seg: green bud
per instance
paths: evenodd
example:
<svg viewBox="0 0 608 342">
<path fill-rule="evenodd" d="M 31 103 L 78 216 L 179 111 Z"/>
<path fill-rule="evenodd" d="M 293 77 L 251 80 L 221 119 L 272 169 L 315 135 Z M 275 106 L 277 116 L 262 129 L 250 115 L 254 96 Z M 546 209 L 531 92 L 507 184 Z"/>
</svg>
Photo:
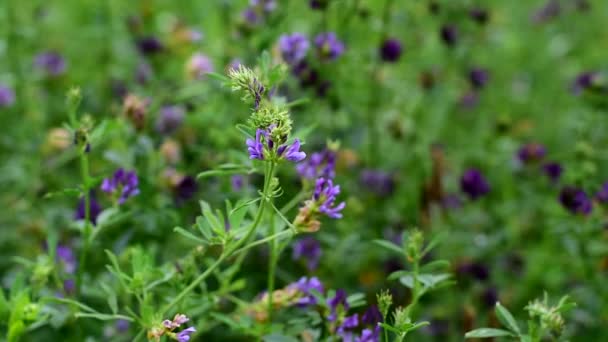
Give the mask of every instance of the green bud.
<svg viewBox="0 0 608 342">
<path fill-rule="evenodd" d="M 409 262 L 415 262 L 419 261 L 422 255 L 422 250 L 424 239 L 423 234 L 418 230 L 414 230 L 407 238 L 405 245 L 405 252 Z"/>
<path fill-rule="evenodd" d="M 406 309 L 402 307 L 398 307 L 394 312 L 393 314 L 394 320 L 394 326 L 398 329 L 402 330 L 401 329 L 406 326 L 411 322 L 411 320 Z"/>
<path fill-rule="evenodd" d="M 270 133 L 273 141 L 278 144 L 284 143 L 288 138 L 292 128 L 292 121 L 287 110 L 275 105 L 270 106 L 264 106 L 253 112 L 249 120 L 249 124 L 251 127 L 268 130 L 272 126 L 274 127 Z"/>
<path fill-rule="evenodd" d="M 379 309 L 384 319 L 386 320 L 387 315 L 392 304 L 393 300 L 391 293 L 387 290 L 384 290 L 377 294 L 377 300 Z"/>
</svg>

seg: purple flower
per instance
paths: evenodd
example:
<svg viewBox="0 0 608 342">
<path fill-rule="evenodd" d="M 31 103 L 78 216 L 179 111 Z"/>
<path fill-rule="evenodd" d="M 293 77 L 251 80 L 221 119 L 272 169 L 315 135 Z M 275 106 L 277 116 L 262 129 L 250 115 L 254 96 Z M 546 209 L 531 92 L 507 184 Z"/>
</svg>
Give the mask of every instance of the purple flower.
<svg viewBox="0 0 608 342">
<path fill-rule="evenodd" d="M 338 289 L 335 294 L 334 297 L 329 300 L 327 304 L 330 308 L 331 312 L 327 319 L 330 321 L 335 321 L 337 318 L 337 311 L 340 306 L 342 307 L 344 311 L 348 311 L 349 306 L 346 300 L 347 298 L 346 292 L 342 289 Z"/>
<path fill-rule="evenodd" d="M 580 214 L 587 215 L 591 213 L 592 207 L 592 202 L 587 195 L 582 189 L 577 188 L 573 186 L 566 186 L 560 191 L 559 199 L 562 205 L 573 214 Z"/>
<path fill-rule="evenodd" d="M 331 179 L 335 177 L 336 153 L 328 149 L 322 150 L 324 151 L 312 153 L 310 157 L 305 161 L 297 164 L 296 169 L 300 176 L 305 179 L 315 179 L 321 177 L 328 179 Z"/>
<path fill-rule="evenodd" d="M 35 65 L 40 68 L 44 69 L 48 75 L 53 76 L 58 76 L 64 73 L 66 68 L 66 63 L 63 57 L 59 53 L 52 51 L 42 53 L 38 54 L 35 58 Z"/>
<path fill-rule="evenodd" d="M 306 278 L 308 277 L 301 277 L 297 282 L 290 285 L 289 287 L 295 287 L 296 289 L 304 294 L 304 296 L 298 300 L 297 305 L 301 307 L 311 305 L 315 305 L 317 302 L 316 297 L 312 295 L 311 291 L 314 290 L 322 294 L 324 292 L 324 288 L 320 280 L 316 277 Z"/>
<path fill-rule="evenodd" d="M 390 62 L 394 62 L 398 61 L 402 53 L 402 46 L 401 42 L 397 39 L 393 38 L 385 39 L 380 48 L 380 55 L 383 61 Z"/>
<path fill-rule="evenodd" d="M 461 178 L 460 182 L 461 190 L 469 196 L 473 200 L 475 200 L 486 194 L 490 191 L 490 187 L 486 180 L 479 170 L 475 169 L 470 169 L 465 172 Z"/>
<path fill-rule="evenodd" d="M 594 71 L 588 71 L 582 73 L 577 76 L 572 85 L 572 92 L 576 95 L 580 95 L 586 90 L 592 88 L 595 83 L 596 79 L 597 79 L 598 73 Z"/>
<path fill-rule="evenodd" d="M 188 61 L 186 65 L 186 69 L 188 74 L 191 79 L 199 80 L 204 78 L 207 73 L 213 72 L 214 68 L 211 59 L 207 56 L 201 53 L 197 52 L 192 55 Z"/>
<path fill-rule="evenodd" d="M 345 317 L 344 318 L 341 325 L 337 328 L 337 334 L 343 338 L 343 341 L 353 341 L 353 332 L 348 330 L 352 330 L 358 327 L 359 323 L 358 314 L 353 314 L 353 315 Z"/>
<path fill-rule="evenodd" d="M 246 144 L 248 147 L 248 151 L 251 159 L 255 159 L 264 160 L 264 146 L 262 142 L 262 137 L 267 135 L 266 131 L 261 129 L 257 129 L 256 134 L 255 140 L 251 139 L 246 139 Z"/>
<path fill-rule="evenodd" d="M 156 37 L 152 36 L 146 36 L 148 37 L 143 37 L 137 40 L 136 44 L 140 53 L 144 55 L 150 55 L 155 54 L 161 52 L 164 48 L 163 44 Z"/>
<path fill-rule="evenodd" d="M 375 327 L 378 323 L 383 321 L 382 315 L 377 306 L 375 305 L 371 305 L 365 312 L 362 317 L 362 324 L 365 324 L 370 325 Z"/>
<path fill-rule="evenodd" d="M 68 279 L 63 282 L 63 287 L 64 293 L 69 294 L 71 294 L 75 293 L 75 287 L 76 289 L 75 282 L 73 279 Z"/>
<path fill-rule="evenodd" d="M 379 196 L 386 197 L 384 196 L 389 196 L 394 192 L 395 188 L 395 182 L 392 175 L 384 171 L 380 170 L 365 169 L 361 172 L 360 177 L 360 182 L 365 188 Z"/>
<path fill-rule="evenodd" d="M 77 266 L 77 262 L 74 254 L 72 248 L 65 245 L 57 245 L 56 250 L 56 256 L 57 260 L 61 263 L 63 267 L 63 271 L 69 274 L 73 274 L 76 270 Z"/>
<path fill-rule="evenodd" d="M 117 320 L 115 325 L 116 329 L 119 333 L 124 333 L 128 331 L 130 326 L 130 322 L 126 320 L 120 319 L 118 320 Z"/>
<path fill-rule="evenodd" d="M 307 156 L 305 152 L 300 151 L 300 140 L 296 138 L 291 145 L 283 145 L 278 148 L 277 152 L 279 157 L 284 156 L 288 160 L 294 162 L 299 162 L 303 160 Z"/>
<path fill-rule="evenodd" d="M 192 333 L 196 332 L 196 330 L 194 327 L 190 327 L 178 333 L 176 337 L 179 342 L 185 342 L 189 341 Z"/>
<path fill-rule="evenodd" d="M 602 203 L 608 203 L 608 182 L 607 182 L 605 183 L 604 183 L 596 195 L 597 200 Z"/>
<path fill-rule="evenodd" d="M 309 48 L 310 44 L 307 37 L 300 33 L 294 33 L 290 35 L 284 34 L 279 39 L 279 47 L 284 61 L 291 65 L 295 65 L 304 59 Z"/>
<path fill-rule="evenodd" d="M 461 275 L 467 275 L 479 281 L 487 281 L 490 277 L 490 271 L 488 267 L 484 264 L 479 262 L 466 262 L 458 266 L 456 272 Z"/>
<path fill-rule="evenodd" d="M 543 171 L 551 181 L 556 182 L 558 181 L 563 171 L 563 168 L 559 163 L 555 162 L 548 162 L 543 165 L 542 168 Z"/>
<path fill-rule="evenodd" d="M 310 4 L 311 9 L 318 10 L 322 10 L 326 9 L 328 4 L 329 0 L 310 0 L 309 4 Z"/>
<path fill-rule="evenodd" d="M 115 171 L 113 177 L 104 179 L 101 185 L 101 191 L 112 194 L 119 192 L 120 194 L 118 201 L 118 204 L 122 204 L 130 197 L 136 196 L 139 192 L 138 185 L 138 178 L 135 171 L 131 171 L 127 172 L 121 168 Z"/>
<path fill-rule="evenodd" d="M 318 34 L 315 38 L 314 43 L 318 50 L 321 58 L 324 59 L 334 60 L 340 56 L 344 53 L 345 47 L 343 43 L 338 39 L 335 33 L 331 32 L 326 32 Z"/>
<path fill-rule="evenodd" d="M 169 106 L 165 106 L 160 109 L 159 115 L 156 124 L 156 130 L 162 134 L 168 135 L 176 131 L 181 125 L 184 119 L 185 115 L 185 110 L 180 106 L 173 105 Z"/>
<path fill-rule="evenodd" d="M 363 329 L 361 333 L 361 336 L 355 339 L 355 342 L 380 342 L 380 328 L 381 327 L 377 326 L 372 330 L 373 329 Z"/>
<path fill-rule="evenodd" d="M 322 252 L 319 242 L 315 238 L 311 237 L 306 237 L 295 242 L 293 246 L 293 252 L 292 256 L 294 260 L 304 259 L 306 260 L 309 271 L 313 271 L 317 268 L 319 260 L 321 256 Z"/>
<path fill-rule="evenodd" d="M 462 200 L 458 194 L 447 194 L 443 197 L 442 202 L 442 206 L 447 209 L 457 209 L 461 207 L 462 207 Z"/>
<path fill-rule="evenodd" d="M 328 217 L 336 219 L 343 217 L 340 211 L 344 209 L 346 203 L 342 202 L 335 207 L 334 204 L 336 197 L 340 192 L 340 185 L 333 185 L 333 181 L 331 179 L 319 178 L 316 182 L 314 191 L 313 196 L 314 201 L 319 205 L 319 212 L 326 214 Z"/>
<path fill-rule="evenodd" d="M 486 24 L 489 18 L 489 15 L 487 10 L 479 7 L 475 7 L 469 11 L 469 16 L 480 25 Z"/>
<path fill-rule="evenodd" d="M 528 143 L 520 148 L 517 155 L 519 160 L 524 163 L 530 163 L 541 160 L 546 154 L 546 150 L 544 146 L 538 143 Z"/>
<path fill-rule="evenodd" d="M 479 68 L 473 68 L 473 69 L 469 71 L 469 80 L 471 84 L 474 88 L 479 89 L 483 88 L 487 83 L 489 79 L 489 75 L 487 70 Z"/>
<path fill-rule="evenodd" d="M 10 107 L 15 101 L 15 96 L 14 91 L 10 88 L 6 86 L 0 84 L 0 108 L 3 107 Z"/>
<path fill-rule="evenodd" d="M 481 299 L 483 303 L 488 308 L 494 308 L 497 302 L 499 301 L 497 289 L 495 287 L 491 286 L 490 286 L 483 291 L 481 295 Z"/>
<path fill-rule="evenodd" d="M 102 210 L 101 206 L 99 204 L 96 200 L 92 191 L 89 197 L 89 206 L 90 222 L 95 225 L 98 217 Z M 86 215 L 85 210 L 85 201 L 84 197 L 81 197 L 78 202 L 77 208 L 75 214 L 75 220 L 84 220 Z"/>
<path fill-rule="evenodd" d="M 457 43 L 458 39 L 458 31 L 456 27 L 452 25 L 445 25 L 441 27 L 440 32 L 440 36 L 442 40 L 448 47 L 452 47 Z"/>
<path fill-rule="evenodd" d="M 198 185 L 195 178 L 191 176 L 184 176 L 175 188 L 175 195 L 178 202 L 182 202 L 186 201 L 190 199 L 197 193 L 198 189 Z"/>
<path fill-rule="evenodd" d="M 240 175 L 233 175 L 231 178 L 231 183 L 232 191 L 238 192 L 242 190 L 244 186 L 245 182 L 245 180 L 244 176 Z"/>
<path fill-rule="evenodd" d="M 479 97 L 477 93 L 473 91 L 471 91 L 466 93 L 462 96 L 460 100 L 460 104 L 463 108 L 467 109 L 471 109 L 478 105 L 479 99 Z"/>
</svg>

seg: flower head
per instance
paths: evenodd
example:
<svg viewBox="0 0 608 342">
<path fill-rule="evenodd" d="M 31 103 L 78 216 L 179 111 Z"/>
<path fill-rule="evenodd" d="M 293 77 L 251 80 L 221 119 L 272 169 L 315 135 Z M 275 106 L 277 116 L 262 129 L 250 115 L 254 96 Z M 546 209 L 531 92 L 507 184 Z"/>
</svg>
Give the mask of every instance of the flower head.
<svg viewBox="0 0 608 342">
<path fill-rule="evenodd" d="M 204 78 L 207 73 L 213 72 L 214 68 L 210 58 L 207 56 L 199 52 L 192 54 L 186 65 L 186 71 L 188 76 L 192 79 L 199 80 Z"/>
<path fill-rule="evenodd" d="M 1 84 L 0 85 L 0 108 L 3 107 L 10 107 L 15 101 L 15 96 L 14 91 L 10 88 Z"/>
<path fill-rule="evenodd" d="M 278 148 L 277 152 L 279 157 L 284 156 L 284 158 L 290 161 L 295 162 L 299 162 L 306 158 L 306 153 L 301 151 L 300 150 L 300 144 L 301 144 L 299 139 L 295 139 L 291 145 L 283 145 Z"/>
<path fill-rule="evenodd" d="M 247 139 L 246 143 L 250 157 L 250 159 L 256 159 L 263 160 L 267 157 L 281 159 L 285 159 L 294 162 L 298 162 L 304 159 L 307 156 L 305 152 L 300 151 L 300 147 L 301 143 L 299 139 L 295 139 L 291 145 L 287 144 L 284 144 L 277 147 L 272 137 L 274 130 L 274 124 L 267 130 L 257 128 L 255 139 Z"/>
<path fill-rule="evenodd" d="M 121 168 L 117 169 L 112 177 L 104 179 L 101 185 L 101 191 L 112 194 L 119 194 L 118 204 L 122 204 L 130 197 L 136 196 L 139 192 L 138 183 L 138 179 L 137 174 L 133 171 L 128 171 L 128 172 Z"/>
<path fill-rule="evenodd" d="M 261 129 L 257 129 L 256 132 L 255 140 L 251 139 L 246 139 L 246 144 L 248 148 L 250 159 L 255 159 L 264 160 L 264 146 L 262 140 L 262 136 L 267 136 L 267 132 Z"/>
<path fill-rule="evenodd" d="M 555 162 L 546 162 L 542 167 L 543 172 L 547 175 L 551 181 L 556 182 L 558 181 L 563 171 L 563 167 L 559 163 Z"/>
<path fill-rule="evenodd" d="M 57 260 L 61 263 L 63 267 L 63 271 L 69 274 L 73 274 L 76 270 L 77 264 L 76 256 L 74 254 L 73 249 L 66 245 L 57 245 L 56 250 L 56 256 Z"/>
<path fill-rule="evenodd" d="M 577 188 L 573 186 L 566 186 L 560 191 L 559 199 L 562 205 L 573 214 L 580 214 L 587 215 L 591 213 L 592 207 L 592 202 L 585 192 L 581 189 Z"/>
<path fill-rule="evenodd" d="M 365 188 L 379 196 L 387 196 L 391 195 L 394 191 L 395 187 L 395 181 L 392 175 L 388 173 L 381 170 L 366 169 L 361 172 L 360 177 L 360 182 Z"/>
<path fill-rule="evenodd" d="M 302 178 L 312 180 L 321 177 L 328 179 L 331 179 L 335 177 L 336 153 L 329 149 L 322 150 L 324 151 L 312 153 L 306 161 L 297 164 L 296 169 L 298 173 Z"/>
<path fill-rule="evenodd" d="M 58 53 L 54 51 L 49 51 L 38 54 L 35 58 L 35 65 L 40 68 L 44 70 L 48 75 L 53 76 L 58 76 L 64 73 L 66 68 L 66 63 L 64 58 Z"/>
<path fill-rule="evenodd" d="M 538 143 L 528 143 L 520 148 L 517 155 L 520 161 L 524 163 L 530 163 L 541 160 L 546 154 L 546 150 L 544 146 Z"/>
<path fill-rule="evenodd" d="M 397 62 L 401 56 L 403 48 L 401 43 L 398 39 L 394 38 L 391 38 L 384 40 L 380 48 L 380 55 L 383 61 L 390 62 Z"/>
<path fill-rule="evenodd" d="M 321 256 L 322 252 L 319 242 L 313 237 L 306 237 L 295 242 L 293 246 L 293 252 L 292 256 L 294 260 L 305 259 L 308 269 L 311 271 L 317 268 L 319 260 Z"/>
<path fill-rule="evenodd" d="M 608 182 L 607 182 L 605 183 L 604 183 L 598 192 L 597 191 L 596 198 L 597 200 L 602 203 L 608 203 Z"/>
<path fill-rule="evenodd" d="M 158 118 L 156 122 L 156 130 L 161 133 L 167 135 L 172 133 L 176 131 L 181 125 L 184 119 L 185 115 L 185 110 L 181 106 L 173 105 L 168 106 L 161 107 Z"/>
<path fill-rule="evenodd" d="M 316 181 L 315 188 L 313 195 L 313 199 L 319 204 L 319 211 L 327 215 L 328 217 L 336 219 L 342 217 L 342 214 L 340 212 L 345 206 L 344 201 L 334 207 L 334 204 L 336 197 L 340 192 L 340 185 L 334 185 L 331 179 L 320 178 Z"/>
<path fill-rule="evenodd" d="M 348 311 L 349 307 L 347 300 L 347 296 L 346 291 L 342 289 L 338 289 L 333 298 L 329 299 L 327 303 L 329 307 L 331 312 L 327 319 L 330 321 L 335 321 L 337 318 L 337 312 L 340 308 L 344 312 Z"/>
<path fill-rule="evenodd" d="M 478 169 L 468 169 L 463 175 L 460 180 L 461 190 L 469 196 L 473 200 L 475 200 L 486 194 L 490 191 L 490 187 L 485 178 Z"/>
<path fill-rule="evenodd" d="M 157 38 L 153 36 L 148 36 L 140 38 L 135 42 L 139 51 L 143 55 L 152 55 L 161 52 L 164 48 L 162 42 Z"/>
<path fill-rule="evenodd" d="M 190 327 L 178 333 L 176 337 L 178 342 L 185 342 L 189 341 L 191 336 L 190 335 L 197 331 L 196 330 L 194 327 Z"/>
<path fill-rule="evenodd" d="M 95 198 L 92 191 L 89 200 L 89 208 L 90 222 L 95 225 L 98 217 L 102 210 L 100 205 Z M 77 208 L 75 214 L 75 220 L 84 220 L 86 215 L 85 208 L 85 201 L 84 197 L 81 197 L 78 202 Z"/>
<path fill-rule="evenodd" d="M 479 89 L 483 88 L 487 83 L 489 79 L 489 74 L 487 70 L 486 69 L 478 68 L 474 68 L 469 71 L 469 80 L 471 84 L 474 88 Z"/>
<path fill-rule="evenodd" d="M 343 54 L 345 49 L 344 43 L 339 40 L 334 32 L 324 32 L 316 36 L 314 42 L 318 50 L 319 54 L 322 59 L 334 60 Z"/>
<path fill-rule="evenodd" d="M 298 299 L 296 304 L 301 307 L 312 305 L 316 305 L 317 301 L 316 297 L 312 294 L 312 290 L 322 293 L 325 291 L 323 285 L 317 277 L 313 277 L 309 278 L 303 277 L 296 282 L 288 286 L 288 288 L 294 288 L 302 293 L 302 297 Z"/>
<path fill-rule="evenodd" d="M 308 39 L 304 34 L 298 33 L 292 33 L 291 35 L 283 34 L 279 39 L 279 48 L 281 52 L 282 57 L 285 62 L 291 65 L 295 65 L 304 59 L 308 50 L 310 46 L 310 43 Z"/>
</svg>

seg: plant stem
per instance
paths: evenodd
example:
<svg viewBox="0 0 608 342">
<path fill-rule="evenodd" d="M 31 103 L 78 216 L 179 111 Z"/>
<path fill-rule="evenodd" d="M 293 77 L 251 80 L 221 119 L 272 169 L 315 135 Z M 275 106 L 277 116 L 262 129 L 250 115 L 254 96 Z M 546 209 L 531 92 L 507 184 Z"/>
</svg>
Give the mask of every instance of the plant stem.
<svg viewBox="0 0 608 342">
<path fill-rule="evenodd" d="M 82 275 L 86 267 L 86 259 L 90 245 L 90 237 L 92 230 L 90 219 L 90 194 L 89 183 L 90 181 L 88 153 L 83 149 L 80 156 L 81 170 L 81 174 L 83 185 L 85 213 L 84 225 L 83 246 L 81 253 L 76 282 L 76 290 L 79 292 L 82 280 Z"/>
<path fill-rule="evenodd" d="M 274 169 L 274 163 L 266 166 L 263 194 L 262 195 L 262 200 L 259 207 L 254 221 L 249 228 L 245 237 L 239 240 L 234 244 L 225 250 L 216 261 L 199 276 L 189 285 L 183 290 L 168 304 L 160 311 L 160 315 L 163 316 L 173 307 L 179 303 L 182 299 L 203 281 L 227 258 L 231 256 L 243 245 L 251 238 L 262 219 L 266 202 L 269 196 L 269 192 L 271 180 Z M 241 254 L 242 256 L 246 254 Z"/>
<path fill-rule="evenodd" d="M 259 245 L 261 245 L 270 241 L 277 240 L 282 237 L 286 235 L 293 234 L 293 231 L 288 229 L 289 230 L 284 230 L 262 239 L 253 242 L 233 252 L 232 255 L 234 255 L 239 254 Z"/>
<path fill-rule="evenodd" d="M 268 277 L 267 282 L 268 304 L 268 321 L 270 325 L 272 322 L 272 313 L 273 309 L 272 294 L 274 290 L 275 273 L 277 264 L 277 239 L 272 239 L 269 243 L 270 252 L 269 256 Z M 275 235 L 275 226 L 274 217 L 272 214 L 275 212 L 271 212 L 269 227 L 269 235 Z"/>
</svg>

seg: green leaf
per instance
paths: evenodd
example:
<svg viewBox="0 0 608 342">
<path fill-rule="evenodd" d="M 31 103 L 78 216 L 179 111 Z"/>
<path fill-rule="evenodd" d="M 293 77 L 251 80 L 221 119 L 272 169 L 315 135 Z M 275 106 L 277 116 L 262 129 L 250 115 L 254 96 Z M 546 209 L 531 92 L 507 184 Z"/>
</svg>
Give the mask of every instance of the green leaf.
<svg viewBox="0 0 608 342">
<path fill-rule="evenodd" d="M 504 330 L 500 329 L 488 328 L 481 328 L 469 332 L 465 334 L 465 338 L 481 338 L 500 337 L 509 336 L 513 337 L 514 336 L 511 332 Z"/>
<path fill-rule="evenodd" d="M 387 278 L 387 280 L 393 280 L 398 279 L 402 277 L 409 276 L 410 276 L 413 274 L 409 271 L 401 270 L 391 273 Z"/>
<path fill-rule="evenodd" d="M 44 199 L 48 199 L 59 196 L 76 197 L 80 196 L 82 191 L 78 188 L 67 188 L 62 190 L 53 192 L 49 192 L 44 195 Z"/>
<path fill-rule="evenodd" d="M 196 236 L 183 228 L 179 227 L 175 227 L 173 231 L 187 238 L 188 239 L 199 243 L 208 244 L 208 241 L 202 239 Z"/>
<path fill-rule="evenodd" d="M 377 239 L 378 240 L 373 240 L 373 244 L 374 243 L 384 248 L 399 254 L 403 254 L 402 248 L 399 246 L 391 242 L 390 241 Z"/>
<path fill-rule="evenodd" d="M 393 332 L 397 334 L 401 334 L 401 331 L 398 329 L 388 324 L 384 323 L 379 323 L 380 326 L 385 329 L 389 331 Z"/>
<path fill-rule="evenodd" d="M 261 338 L 265 342 L 298 342 L 299 340 L 293 337 L 277 334 L 270 334 L 272 335 L 267 335 Z"/>
<path fill-rule="evenodd" d="M 437 271 L 437 270 L 449 268 L 450 264 L 450 262 L 446 260 L 437 260 L 426 264 L 421 267 L 421 271 L 428 272 Z"/>
<path fill-rule="evenodd" d="M 509 311 L 503 306 L 498 302 L 497 301 L 495 308 L 495 312 L 498 318 L 505 327 L 519 335 L 521 333 L 519 328 L 515 319 Z"/>
</svg>

